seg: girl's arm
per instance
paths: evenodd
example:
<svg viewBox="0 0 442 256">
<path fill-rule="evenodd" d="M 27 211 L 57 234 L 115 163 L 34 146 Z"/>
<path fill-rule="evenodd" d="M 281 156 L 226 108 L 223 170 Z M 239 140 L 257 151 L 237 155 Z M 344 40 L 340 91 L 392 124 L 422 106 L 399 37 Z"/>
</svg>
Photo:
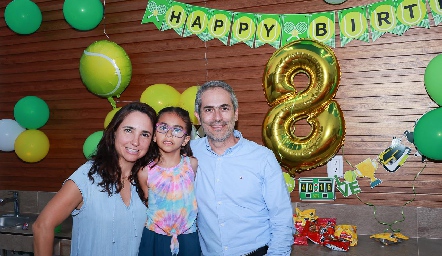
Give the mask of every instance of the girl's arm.
<svg viewBox="0 0 442 256">
<path fill-rule="evenodd" d="M 147 167 L 142 168 L 137 174 L 139 183 L 142 190 L 144 194 L 145 199 L 142 201 L 147 202 L 148 196 L 148 187 L 147 183 L 148 179 L 148 171 L 149 167 L 145 166 Z"/>
<path fill-rule="evenodd" d="M 194 169 L 195 174 L 196 174 L 198 166 L 198 160 L 194 157 L 190 157 L 190 161 L 193 171 Z"/>
<path fill-rule="evenodd" d="M 57 193 L 48 203 L 38 217 L 32 226 L 34 241 L 34 252 L 36 256 L 53 256 L 54 229 L 66 219 L 74 209 L 80 207 L 83 199 L 80 191 L 76 185 L 72 180 L 67 180 L 60 190 Z"/>
</svg>

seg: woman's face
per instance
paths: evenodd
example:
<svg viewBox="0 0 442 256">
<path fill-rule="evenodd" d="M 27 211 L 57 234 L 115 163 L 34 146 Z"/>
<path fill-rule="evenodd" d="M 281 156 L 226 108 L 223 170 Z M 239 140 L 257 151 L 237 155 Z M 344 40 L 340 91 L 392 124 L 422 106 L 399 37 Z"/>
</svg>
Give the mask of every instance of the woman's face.
<svg viewBox="0 0 442 256">
<path fill-rule="evenodd" d="M 115 133 L 115 145 L 117 153 L 119 156 L 119 160 L 121 168 L 128 165 L 132 166 L 135 162 L 146 154 L 148 150 L 150 144 L 152 140 L 153 130 L 153 125 L 150 119 L 147 115 L 143 113 L 138 111 L 134 111 L 127 115 L 123 122 L 119 126 Z"/>
</svg>

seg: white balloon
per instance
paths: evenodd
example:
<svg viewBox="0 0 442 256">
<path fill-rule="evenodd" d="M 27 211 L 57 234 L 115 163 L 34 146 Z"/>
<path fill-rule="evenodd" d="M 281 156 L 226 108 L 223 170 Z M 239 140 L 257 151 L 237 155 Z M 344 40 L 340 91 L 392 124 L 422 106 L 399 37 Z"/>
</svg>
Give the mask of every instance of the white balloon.
<svg viewBox="0 0 442 256">
<path fill-rule="evenodd" d="M 26 129 L 19 125 L 15 120 L 9 119 L 1 119 L 0 122 L 0 151 L 13 151 L 14 149 L 14 144 L 16 139 L 22 132 L 26 130 Z"/>
</svg>

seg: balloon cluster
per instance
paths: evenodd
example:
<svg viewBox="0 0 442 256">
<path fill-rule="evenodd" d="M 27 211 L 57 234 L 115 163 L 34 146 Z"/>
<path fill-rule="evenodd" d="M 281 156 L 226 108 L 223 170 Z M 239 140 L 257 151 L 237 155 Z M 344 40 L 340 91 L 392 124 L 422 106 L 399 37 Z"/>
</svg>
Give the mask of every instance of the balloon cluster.
<svg viewBox="0 0 442 256">
<path fill-rule="evenodd" d="M 26 96 L 18 101 L 14 107 L 14 116 L 15 120 L 11 119 L 4 119 L 0 120 L 0 151 L 14 151 L 20 159 L 26 162 L 33 163 L 40 161 L 49 153 L 49 140 L 45 133 L 39 130 L 38 129 L 45 125 L 49 118 L 49 108 L 45 101 L 38 97 L 34 96 Z"/>
<path fill-rule="evenodd" d="M 140 101 L 145 103 L 151 106 L 158 113 L 162 109 L 169 106 L 178 106 L 188 111 L 192 122 L 192 124 L 198 124 L 198 120 L 194 115 L 194 107 L 196 95 L 197 89 L 198 91 L 198 86 L 192 86 L 188 88 L 181 94 L 173 87 L 169 85 L 165 84 L 153 84 L 145 89 L 141 96 Z"/>
<path fill-rule="evenodd" d="M 42 22 L 42 14 L 40 8 L 33 2 L 29 0 L 12 0 L 6 7 L 4 16 L 7 26 L 13 31 L 19 34 L 31 34 L 38 30 Z M 84 31 L 96 28 L 103 18 L 104 14 L 104 7 L 100 0 L 65 0 L 63 7 L 63 13 L 66 21 L 75 29 Z"/>
<path fill-rule="evenodd" d="M 163 108 L 171 106 L 178 106 L 188 111 L 192 124 L 197 125 L 198 121 L 194 114 L 194 104 L 198 87 L 199 86 L 192 86 L 188 88 L 180 94 L 174 87 L 166 84 L 153 84 L 145 89 L 140 97 L 140 101 L 149 105 L 158 113 Z M 83 145 L 83 154 L 88 160 L 94 154 L 98 144 L 103 135 L 103 131 L 96 131 L 88 136 Z M 105 116 L 104 128 L 106 128 L 114 116 L 122 107 L 115 107 Z"/>
<path fill-rule="evenodd" d="M 417 122 L 414 131 L 414 143 L 419 153 L 429 159 L 441 161 L 442 159 L 442 108 L 439 107 L 424 114 Z M 425 70 L 424 79 L 426 90 L 432 100 L 440 106 L 442 106 L 442 77 L 441 73 L 442 67 L 442 54 L 439 54 L 430 61 Z"/>
</svg>

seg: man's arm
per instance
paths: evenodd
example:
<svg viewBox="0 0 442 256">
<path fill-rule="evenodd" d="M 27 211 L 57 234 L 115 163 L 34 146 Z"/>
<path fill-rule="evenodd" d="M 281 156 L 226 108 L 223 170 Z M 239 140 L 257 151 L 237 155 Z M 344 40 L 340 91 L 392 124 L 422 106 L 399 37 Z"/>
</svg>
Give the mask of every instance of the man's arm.
<svg viewBox="0 0 442 256">
<path fill-rule="evenodd" d="M 293 242 L 293 234 L 294 230 L 293 217 L 293 210 L 290 197 L 287 189 L 281 168 L 274 155 L 270 155 L 265 166 L 265 182 L 264 199 L 268 208 L 271 227 L 271 238 L 267 254 L 268 256 L 279 255 L 290 255 Z"/>
</svg>

